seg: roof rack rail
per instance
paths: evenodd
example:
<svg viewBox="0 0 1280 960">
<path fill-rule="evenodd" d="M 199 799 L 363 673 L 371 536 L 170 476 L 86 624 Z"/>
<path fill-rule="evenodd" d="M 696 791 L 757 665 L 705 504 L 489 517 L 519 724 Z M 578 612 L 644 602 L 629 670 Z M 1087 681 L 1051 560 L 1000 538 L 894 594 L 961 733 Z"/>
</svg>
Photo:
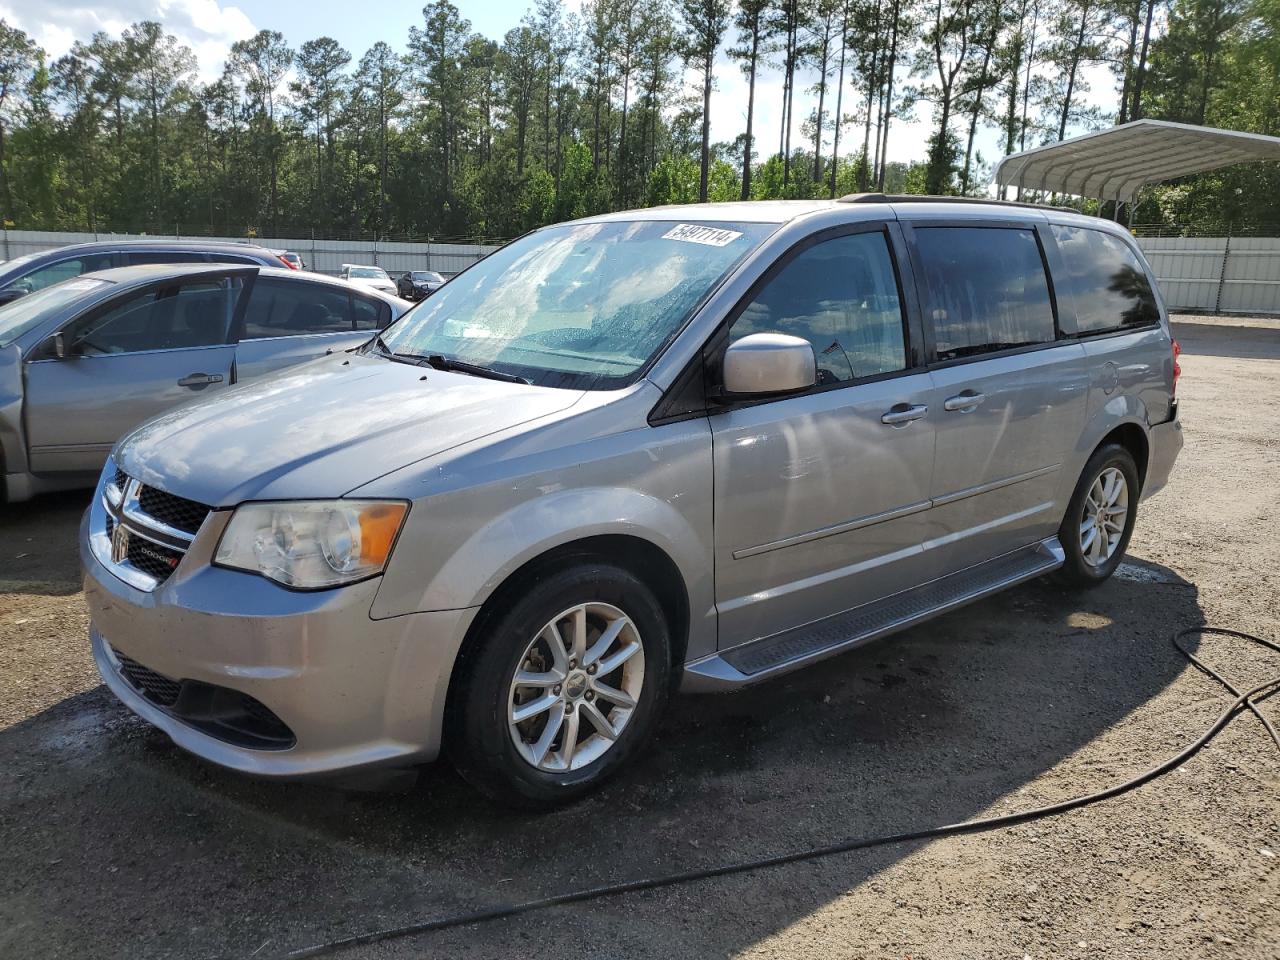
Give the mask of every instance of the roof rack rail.
<svg viewBox="0 0 1280 960">
<path fill-rule="evenodd" d="M 1075 213 L 1081 213 L 1078 209 L 1069 206 L 1044 204 L 976 197 L 889 194 L 868 192 L 848 194 L 839 198 L 837 202 L 846 203 L 906 203 L 937 202 L 1004 206 Z"/>
</svg>

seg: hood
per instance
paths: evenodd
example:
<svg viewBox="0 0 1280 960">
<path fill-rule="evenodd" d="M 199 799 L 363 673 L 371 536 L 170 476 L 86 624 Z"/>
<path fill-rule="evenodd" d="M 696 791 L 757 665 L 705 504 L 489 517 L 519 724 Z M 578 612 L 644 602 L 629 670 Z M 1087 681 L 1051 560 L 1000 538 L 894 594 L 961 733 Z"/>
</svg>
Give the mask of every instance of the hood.
<svg viewBox="0 0 1280 960">
<path fill-rule="evenodd" d="M 133 431 L 117 446 L 116 461 L 129 475 L 183 497 L 214 506 L 230 506 L 249 499 L 336 498 L 386 473 L 477 439 L 564 410 L 579 400 L 584 392 L 500 382 L 354 354 L 336 354 L 169 411 Z"/>
</svg>

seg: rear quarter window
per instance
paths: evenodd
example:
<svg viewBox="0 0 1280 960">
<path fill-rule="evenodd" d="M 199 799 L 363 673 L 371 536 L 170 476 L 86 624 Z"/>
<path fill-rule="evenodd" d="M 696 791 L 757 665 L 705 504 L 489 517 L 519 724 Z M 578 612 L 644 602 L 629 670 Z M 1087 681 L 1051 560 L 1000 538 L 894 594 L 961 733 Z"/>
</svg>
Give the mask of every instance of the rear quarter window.
<svg viewBox="0 0 1280 960">
<path fill-rule="evenodd" d="M 1072 297 L 1078 334 L 1106 333 L 1132 327 L 1151 326 L 1159 321 L 1159 310 L 1150 280 L 1140 260 L 1124 240 L 1103 231 L 1082 227 L 1054 225 L 1052 229 L 1066 273 L 1064 285 Z"/>
</svg>

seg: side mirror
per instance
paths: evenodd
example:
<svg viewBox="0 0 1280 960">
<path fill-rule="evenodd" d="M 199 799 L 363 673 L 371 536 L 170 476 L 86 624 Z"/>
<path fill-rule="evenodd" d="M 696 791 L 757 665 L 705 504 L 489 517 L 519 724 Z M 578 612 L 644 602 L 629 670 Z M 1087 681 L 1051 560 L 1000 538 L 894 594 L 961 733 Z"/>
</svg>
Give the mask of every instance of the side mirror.
<svg viewBox="0 0 1280 960">
<path fill-rule="evenodd" d="M 49 352 L 55 359 L 65 359 L 68 355 L 64 331 L 57 331 L 47 340 Z"/>
<path fill-rule="evenodd" d="M 816 360 L 811 344 L 805 339 L 777 333 L 758 333 L 748 335 L 731 343 L 726 350 L 723 363 L 723 385 L 726 398 L 782 395 L 804 391 L 816 383 Z"/>
<path fill-rule="evenodd" d="M 26 295 L 29 291 L 17 286 L 11 286 L 0 291 L 0 304 L 4 304 L 12 302 Z"/>
</svg>

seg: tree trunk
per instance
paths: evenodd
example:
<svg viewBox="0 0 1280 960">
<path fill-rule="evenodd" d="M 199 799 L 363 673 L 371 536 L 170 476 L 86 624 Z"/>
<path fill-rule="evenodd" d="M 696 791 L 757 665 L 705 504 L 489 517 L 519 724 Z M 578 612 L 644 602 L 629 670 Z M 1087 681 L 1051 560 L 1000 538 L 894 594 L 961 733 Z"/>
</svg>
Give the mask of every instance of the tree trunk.
<svg viewBox="0 0 1280 960">
<path fill-rule="evenodd" d="M 837 189 L 837 174 L 839 143 L 842 124 L 842 100 L 845 69 L 846 45 L 849 5 L 847 1 L 843 9 L 840 34 L 840 52 L 838 74 L 837 99 L 835 110 L 832 157 L 829 182 L 830 186 L 829 195 L 834 200 Z"/>
<path fill-rule="evenodd" d="M 626 142 L 631 64 L 630 54 L 628 56 L 623 74 L 624 94 L 621 114 L 618 165 L 619 198 L 625 206 L 629 193 L 628 187 L 629 173 L 626 164 Z"/>
<path fill-rule="evenodd" d="M 704 71 L 700 177 L 699 190 L 699 202 L 706 203 L 708 198 L 709 171 L 710 121 L 710 102 L 713 84 L 714 51 L 706 51 Z"/>
<path fill-rule="evenodd" d="M 871 139 L 870 134 L 873 103 L 876 103 L 877 120 L 880 106 L 874 97 L 881 87 L 878 73 L 880 48 L 880 20 L 882 0 L 877 0 L 874 18 L 873 47 L 871 66 L 867 80 L 867 92 L 865 108 L 864 135 L 861 165 L 858 182 L 860 191 L 866 192 L 874 172 L 875 164 L 870 155 Z M 876 157 L 878 158 L 879 144 L 878 137 L 880 125 L 877 121 Z"/>
<path fill-rule="evenodd" d="M 1070 107 L 1074 91 L 1074 87 L 1082 51 L 1087 19 L 1090 11 L 1090 3 L 1082 4 L 1079 26 L 1076 36 L 1068 72 L 1067 84 L 1060 117 L 1058 136 L 1059 141 L 1064 140 L 1069 117 Z"/>
<path fill-rule="evenodd" d="M 892 100 L 899 28 L 902 0 L 894 0 L 894 14 L 892 23 L 887 74 L 887 85 L 883 112 L 884 118 L 880 135 L 880 156 L 877 189 L 882 192 L 885 186 L 888 138 L 892 113 Z"/>
<path fill-rule="evenodd" d="M 1146 69 L 1155 4 L 1155 0 L 1147 0 L 1144 31 L 1137 69 L 1135 75 L 1132 101 L 1131 120 L 1137 120 L 1142 118 L 1142 94 L 1146 73 Z"/>
<path fill-rule="evenodd" d="M 1119 109 L 1117 116 L 1117 125 L 1127 123 L 1130 112 L 1129 107 L 1130 95 L 1134 79 L 1134 56 L 1136 52 L 1138 27 L 1141 16 L 1141 0 L 1135 0 L 1130 23 L 1129 37 L 1124 52 L 1124 70 Z"/>
<path fill-rule="evenodd" d="M 752 33 L 752 43 L 749 61 L 749 89 L 747 119 L 744 147 L 742 175 L 741 198 L 744 202 L 750 199 L 751 191 L 753 140 L 753 125 L 754 101 L 759 45 L 759 26 Z"/>
<path fill-rule="evenodd" d="M 984 47 L 984 55 L 981 69 L 978 78 L 978 86 L 974 94 L 974 104 L 971 112 L 962 178 L 961 194 L 968 195 L 970 184 L 971 165 L 975 136 L 982 105 L 982 100 L 988 77 L 988 72 L 992 51 L 997 40 L 995 28 Z M 995 18 L 997 24 L 1003 9 L 997 7 Z"/>
<path fill-rule="evenodd" d="M 814 146 L 814 156 L 812 180 L 816 184 L 821 181 L 822 133 L 826 90 L 828 81 L 829 43 L 829 29 L 824 25 L 823 49 L 821 54 L 818 87 L 818 101 L 816 115 Z"/>
</svg>

